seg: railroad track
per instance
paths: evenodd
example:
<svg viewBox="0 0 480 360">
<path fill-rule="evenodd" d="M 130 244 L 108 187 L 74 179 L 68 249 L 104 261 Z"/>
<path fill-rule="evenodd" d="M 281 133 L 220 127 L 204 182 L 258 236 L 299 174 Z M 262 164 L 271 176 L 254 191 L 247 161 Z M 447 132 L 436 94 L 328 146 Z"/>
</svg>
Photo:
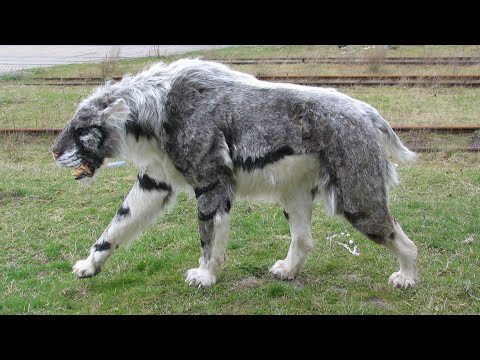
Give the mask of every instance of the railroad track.
<svg viewBox="0 0 480 360">
<path fill-rule="evenodd" d="M 257 75 L 257 79 L 268 81 L 289 83 L 312 86 L 440 86 L 444 87 L 455 86 L 464 86 L 475 87 L 480 86 L 480 75 L 271 75 Z M 64 78 L 58 77 L 37 77 L 30 79 L 33 81 L 22 85 L 73 86 L 93 86 L 105 84 L 105 80 L 99 77 L 68 77 Z M 115 82 L 121 80 L 121 76 L 110 79 Z"/>
<path fill-rule="evenodd" d="M 204 58 L 204 60 L 209 60 L 219 62 L 226 64 L 242 65 L 255 64 L 337 64 L 360 65 L 366 65 L 372 63 L 372 60 L 365 58 L 333 57 L 325 57 L 321 58 L 317 57 L 280 57 L 278 58 L 240 58 L 236 59 L 218 58 Z M 381 63 L 387 65 L 441 65 L 464 66 L 469 66 L 480 65 L 480 57 L 387 57 L 381 60 Z"/>
</svg>

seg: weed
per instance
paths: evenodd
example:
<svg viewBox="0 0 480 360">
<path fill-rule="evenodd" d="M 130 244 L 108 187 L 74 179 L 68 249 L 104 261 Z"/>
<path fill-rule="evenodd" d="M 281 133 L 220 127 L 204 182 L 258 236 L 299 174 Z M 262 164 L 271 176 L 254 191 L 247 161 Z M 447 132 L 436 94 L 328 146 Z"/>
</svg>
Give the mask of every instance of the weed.
<svg viewBox="0 0 480 360">
<path fill-rule="evenodd" d="M 368 49 L 364 56 L 365 60 L 367 64 L 367 70 L 370 72 L 375 73 L 379 72 L 385 61 L 386 53 L 387 53 L 386 49 L 379 47 L 373 47 L 369 49 Z"/>
<path fill-rule="evenodd" d="M 118 66 L 118 62 L 120 58 L 121 54 L 121 47 L 117 46 L 114 46 L 107 52 L 103 61 L 99 63 L 100 71 L 102 79 L 107 80 L 111 78 L 115 72 Z"/>
</svg>

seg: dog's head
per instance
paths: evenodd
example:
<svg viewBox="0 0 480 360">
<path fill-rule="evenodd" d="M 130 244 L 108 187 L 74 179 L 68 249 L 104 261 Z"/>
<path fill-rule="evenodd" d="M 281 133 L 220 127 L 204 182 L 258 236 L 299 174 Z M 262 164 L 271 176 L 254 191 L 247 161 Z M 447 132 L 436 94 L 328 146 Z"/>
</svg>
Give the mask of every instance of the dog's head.
<svg viewBox="0 0 480 360">
<path fill-rule="evenodd" d="M 72 173 L 77 180 L 93 177 L 95 173 L 103 164 L 106 157 L 115 157 L 119 154 L 122 134 L 120 125 L 124 123 L 130 112 L 126 102 L 122 99 L 114 99 L 109 102 L 104 99 L 94 98 L 86 100 L 80 104 L 72 119 L 69 120 L 60 134 L 55 141 L 52 150 L 53 156 L 56 161 L 61 167 L 74 169 Z"/>
</svg>

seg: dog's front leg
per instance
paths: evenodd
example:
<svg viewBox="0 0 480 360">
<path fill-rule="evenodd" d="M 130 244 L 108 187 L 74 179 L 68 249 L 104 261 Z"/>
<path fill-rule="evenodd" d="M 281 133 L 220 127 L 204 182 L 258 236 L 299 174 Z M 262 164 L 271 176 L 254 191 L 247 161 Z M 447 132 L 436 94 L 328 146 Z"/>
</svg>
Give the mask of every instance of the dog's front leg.
<svg viewBox="0 0 480 360">
<path fill-rule="evenodd" d="M 78 261 L 73 268 L 73 273 L 80 278 L 86 278 L 91 277 L 99 273 L 107 260 L 120 245 L 136 238 L 146 226 L 155 220 L 175 199 L 176 193 L 169 184 L 146 172 L 141 172 L 138 177 L 137 181 L 112 220 L 104 232 L 91 248 L 90 253 L 87 259 Z"/>
<path fill-rule="evenodd" d="M 199 230 L 201 239 L 202 253 L 199 263 L 200 266 L 189 270 L 186 275 L 186 281 L 189 285 L 199 287 L 207 287 L 213 285 L 216 281 L 219 274 L 225 258 L 225 249 L 228 237 L 229 225 L 229 213 L 231 205 L 231 200 L 225 187 L 217 184 L 214 189 L 201 193 L 196 189 L 198 204 Z"/>
</svg>

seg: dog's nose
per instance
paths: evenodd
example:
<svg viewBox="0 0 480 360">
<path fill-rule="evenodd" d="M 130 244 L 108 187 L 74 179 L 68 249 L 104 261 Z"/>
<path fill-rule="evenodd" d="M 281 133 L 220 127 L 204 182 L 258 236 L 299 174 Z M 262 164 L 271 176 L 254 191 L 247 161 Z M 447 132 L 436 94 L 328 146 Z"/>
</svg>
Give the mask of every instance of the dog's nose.
<svg viewBox="0 0 480 360">
<path fill-rule="evenodd" d="M 61 156 L 62 153 L 60 152 L 52 152 L 52 153 L 54 160 L 57 160 L 58 157 Z"/>
</svg>

